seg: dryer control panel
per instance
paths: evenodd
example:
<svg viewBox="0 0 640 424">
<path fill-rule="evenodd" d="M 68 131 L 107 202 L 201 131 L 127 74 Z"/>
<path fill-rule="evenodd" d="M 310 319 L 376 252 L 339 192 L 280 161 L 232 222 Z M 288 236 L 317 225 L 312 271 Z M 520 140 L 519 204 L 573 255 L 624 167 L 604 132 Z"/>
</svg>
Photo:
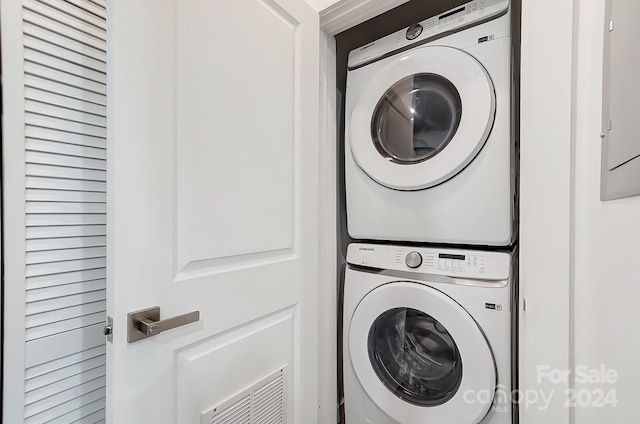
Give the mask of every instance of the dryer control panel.
<svg viewBox="0 0 640 424">
<path fill-rule="evenodd" d="M 473 0 L 463 5 L 427 19 L 351 51 L 348 60 L 348 67 L 352 68 L 364 65 L 394 51 L 404 49 L 415 44 L 421 44 L 438 35 L 454 31 L 459 28 L 482 22 L 502 14 L 509 8 L 509 0 Z"/>
<path fill-rule="evenodd" d="M 510 277 L 511 263 L 511 255 L 507 253 L 473 250 L 445 249 L 365 244 L 354 243 L 349 246 L 347 256 L 347 263 L 354 265 L 386 270 L 394 270 L 471 279 L 486 280 L 506 280 Z"/>
</svg>

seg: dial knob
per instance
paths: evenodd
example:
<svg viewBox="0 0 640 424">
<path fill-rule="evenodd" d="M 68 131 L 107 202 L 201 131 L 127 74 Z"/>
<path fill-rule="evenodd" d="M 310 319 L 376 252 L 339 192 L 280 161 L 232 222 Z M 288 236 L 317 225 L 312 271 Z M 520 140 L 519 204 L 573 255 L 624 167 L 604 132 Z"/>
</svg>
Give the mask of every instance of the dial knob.
<svg viewBox="0 0 640 424">
<path fill-rule="evenodd" d="M 413 251 L 409 253 L 408 253 L 405 259 L 405 262 L 408 267 L 413 268 L 418 268 L 422 263 L 422 257 L 419 252 Z"/>
<path fill-rule="evenodd" d="M 423 27 L 419 24 L 413 24 L 407 29 L 406 34 L 406 39 L 409 40 L 413 40 L 420 36 L 423 30 Z"/>
</svg>

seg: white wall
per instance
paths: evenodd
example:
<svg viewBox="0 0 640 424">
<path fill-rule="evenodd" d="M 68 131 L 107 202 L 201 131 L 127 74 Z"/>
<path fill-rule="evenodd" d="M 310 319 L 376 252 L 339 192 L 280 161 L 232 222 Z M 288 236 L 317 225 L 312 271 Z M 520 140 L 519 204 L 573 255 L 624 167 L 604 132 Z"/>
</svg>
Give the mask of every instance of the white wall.
<svg viewBox="0 0 640 424">
<path fill-rule="evenodd" d="M 603 203 L 599 200 L 601 143 L 602 58 L 605 0 L 523 0 L 522 52 L 521 251 L 521 272 L 522 298 L 527 300 L 527 310 L 521 314 L 521 388 L 529 392 L 541 390 L 554 397 L 548 409 L 539 410 L 535 404 L 521 410 L 522 423 L 529 424 L 542 422 L 586 424 L 640 422 L 637 394 L 640 377 L 640 347 L 636 322 L 640 319 L 640 196 Z M 598 369 L 602 366 L 617 373 L 617 382 L 613 384 L 576 383 L 573 379 L 579 366 Z M 574 372 L 567 380 L 559 383 L 539 378 L 538 365 Z M 566 407 L 567 391 L 575 390 L 577 408 Z M 592 402 L 604 399 L 605 407 L 596 407 Z M 614 407 L 605 405 L 616 398 L 619 403 Z M 609 398 L 603 397 L 611 389 L 615 390 Z M 637 54 L 637 46 L 628 47 Z"/>
<path fill-rule="evenodd" d="M 597 368 L 604 364 L 606 368 L 616 370 L 619 376 L 616 385 L 576 385 L 577 389 L 592 393 L 594 389 L 614 389 L 620 404 L 615 408 L 580 408 L 575 411 L 575 424 L 640 422 L 640 410 L 638 401 L 640 374 L 640 342 L 637 323 L 640 319 L 640 196 L 602 203 L 599 199 L 600 167 L 601 98 L 602 55 L 605 0 L 579 0 L 578 42 L 576 98 L 575 189 L 575 327 L 575 364 Z M 638 46 L 629 46 L 630 52 L 638 54 Z"/>
<path fill-rule="evenodd" d="M 538 381 L 538 365 L 556 369 L 568 369 L 570 356 L 571 222 L 571 197 L 573 29 L 574 0 L 523 0 L 522 21 L 521 99 L 520 270 L 521 299 L 520 314 L 520 388 L 526 390 L 527 405 L 521 404 L 521 416 L 523 424 L 536 424 L 546 422 L 557 424 L 569 424 L 569 411 L 565 406 L 561 395 L 569 388 L 568 383 L 555 384 L 546 380 Z M 542 400 L 541 395 L 551 396 L 549 403 Z M 526 299 L 526 312 L 522 307 Z"/>
</svg>

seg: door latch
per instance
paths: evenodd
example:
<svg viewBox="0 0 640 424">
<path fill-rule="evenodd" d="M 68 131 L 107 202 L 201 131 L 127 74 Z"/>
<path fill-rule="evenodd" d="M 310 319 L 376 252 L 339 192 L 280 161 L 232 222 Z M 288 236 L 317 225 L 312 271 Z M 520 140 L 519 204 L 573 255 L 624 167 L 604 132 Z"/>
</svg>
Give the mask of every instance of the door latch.
<svg viewBox="0 0 640 424">
<path fill-rule="evenodd" d="M 113 343 L 113 321 L 112 317 L 108 316 L 106 318 L 106 322 L 105 326 L 103 330 L 103 334 L 105 335 L 108 342 Z"/>
<path fill-rule="evenodd" d="M 195 311 L 171 318 L 160 320 L 160 307 L 154 307 L 134 312 L 128 314 L 127 323 L 128 321 L 128 330 L 127 339 L 129 343 L 144 339 L 158 334 L 164 331 L 195 322 L 199 321 L 200 311 Z"/>
</svg>

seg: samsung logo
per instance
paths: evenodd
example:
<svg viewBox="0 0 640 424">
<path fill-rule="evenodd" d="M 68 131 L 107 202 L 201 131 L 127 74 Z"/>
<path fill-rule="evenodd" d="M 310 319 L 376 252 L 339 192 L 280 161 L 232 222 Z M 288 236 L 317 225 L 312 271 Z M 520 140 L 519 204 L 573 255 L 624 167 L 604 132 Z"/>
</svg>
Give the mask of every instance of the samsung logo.
<svg viewBox="0 0 640 424">
<path fill-rule="evenodd" d="M 372 47 L 375 46 L 375 42 L 364 46 L 359 49 L 361 51 L 363 51 Z"/>
<path fill-rule="evenodd" d="M 375 251 L 375 248 L 367 247 L 359 247 L 359 250 L 362 251 Z"/>
</svg>

